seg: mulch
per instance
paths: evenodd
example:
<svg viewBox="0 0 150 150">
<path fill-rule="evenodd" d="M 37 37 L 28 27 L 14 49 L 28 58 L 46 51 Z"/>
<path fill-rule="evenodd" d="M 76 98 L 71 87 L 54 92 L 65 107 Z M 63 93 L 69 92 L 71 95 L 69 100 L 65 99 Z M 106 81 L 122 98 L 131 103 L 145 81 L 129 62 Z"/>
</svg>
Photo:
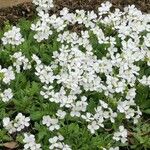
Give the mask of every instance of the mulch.
<svg viewBox="0 0 150 150">
<path fill-rule="evenodd" d="M 36 14 L 35 7 L 30 3 L 25 3 L 17 6 L 1 9 L 0 10 L 0 27 L 2 27 L 3 26 L 5 21 L 9 20 L 11 24 L 12 23 L 14 24 L 21 18 L 32 19 L 35 14 Z M 95 10 L 95 12 L 102 2 L 107 1 L 105 0 L 54 0 L 55 4 L 54 12 L 58 12 L 60 10 L 64 7 L 66 7 L 70 9 L 70 11 L 73 11 L 77 9 L 91 10 Z M 143 12 L 146 13 L 150 13 L 150 0 L 111 0 L 109 1 L 113 4 L 113 8 L 118 8 L 123 9 L 125 6 L 134 4 L 135 6 Z"/>
</svg>

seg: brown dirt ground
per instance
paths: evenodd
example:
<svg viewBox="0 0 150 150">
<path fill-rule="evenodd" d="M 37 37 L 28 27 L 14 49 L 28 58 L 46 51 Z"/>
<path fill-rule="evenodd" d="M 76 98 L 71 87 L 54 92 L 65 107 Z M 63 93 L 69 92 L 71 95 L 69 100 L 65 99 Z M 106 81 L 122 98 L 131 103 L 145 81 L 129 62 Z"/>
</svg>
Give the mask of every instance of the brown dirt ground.
<svg viewBox="0 0 150 150">
<path fill-rule="evenodd" d="M 9 20 L 11 23 L 15 23 L 21 18 L 31 19 L 34 15 L 35 13 L 35 7 L 30 3 L 25 3 L 17 6 L 1 9 L 0 10 L 0 27 L 2 27 L 5 21 Z M 107 0 L 53 0 L 55 1 L 55 5 L 54 12 L 56 12 L 60 10 L 64 7 L 66 7 L 73 11 L 76 9 L 93 10 L 97 10 L 97 9 L 100 5 L 103 2 Z M 113 5 L 114 8 L 118 8 L 123 9 L 125 6 L 134 4 L 134 5 L 142 11 L 146 13 L 150 13 L 150 0 L 110 0 L 110 1 Z"/>
</svg>

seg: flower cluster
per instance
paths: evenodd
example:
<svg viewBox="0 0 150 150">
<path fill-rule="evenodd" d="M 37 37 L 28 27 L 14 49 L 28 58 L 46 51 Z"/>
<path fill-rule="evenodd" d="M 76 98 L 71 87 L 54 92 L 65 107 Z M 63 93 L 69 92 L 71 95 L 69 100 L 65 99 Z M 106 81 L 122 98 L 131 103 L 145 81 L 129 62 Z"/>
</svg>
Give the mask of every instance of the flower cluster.
<svg viewBox="0 0 150 150">
<path fill-rule="evenodd" d="M 146 37 L 145 35 L 144 38 L 144 44 L 146 47 L 150 47 L 150 33 L 147 33 Z"/>
<path fill-rule="evenodd" d="M 116 116 L 117 118 L 117 113 L 112 111 L 112 109 L 108 107 L 108 104 L 101 100 L 99 101 L 100 103 L 100 107 L 99 105 L 96 109 L 95 107 L 95 113 L 94 115 L 88 112 L 88 113 L 85 114 L 87 115 L 82 115 L 82 118 L 86 120 L 88 123 L 89 121 L 89 124 L 87 128 L 89 129 L 92 134 L 94 134 L 96 131 L 97 130 L 101 127 L 104 127 L 104 122 L 107 118 L 107 121 L 109 118 L 111 122 L 114 123 Z"/>
<path fill-rule="evenodd" d="M 35 140 L 35 136 L 32 134 L 30 134 L 24 133 L 24 137 L 23 142 L 25 143 L 24 148 L 23 150 L 42 150 L 41 145 L 42 144 L 37 144 Z"/>
<path fill-rule="evenodd" d="M 13 26 L 12 29 L 7 32 L 4 33 L 4 37 L 2 39 L 3 45 L 9 44 L 14 45 L 20 45 L 23 41 L 24 43 L 24 40 L 26 39 L 22 38 L 22 36 L 20 32 L 20 28 L 19 28 L 15 26 Z"/>
<path fill-rule="evenodd" d="M 3 93 L 0 93 L 0 98 L 1 98 L 3 102 L 7 102 L 11 100 L 13 98 L 13 94 L 11 89 L 9 88 L 7 89 L 5 89 Z"/>
<path fill-rule="evenodd" d="M 59 136 L 54 136 L 54 137 L 49 139 L 50 144 L 51 144 L 49 148 L 51 150 L 57 149 L 58 150 L 71 150 L 70 146 L 66 144 L 63 142 L 64 138 L 62 135 L 57 135 Z"/>
<path fill-rule="evenodd" d="M 30 122 L 30 118 L 29 117 L 25 117 L 22 113 L 18 113 L 14 120 L 10 120 L 10 118 L 8 117 L 3 118 L 3 126 L 8 132 L 12 134 L 12 133 L 21 131 L 23 129 L 26 127 L 28 127 L 30 125 L 29 120 Z"/>
<path fill-rule="evenodd" d="M 83 96 L 81 97 L 81 101 L 77 101 L 76 103 L 72 104 L 72 106 L 70 114 L 73 118 L 75 116 L 80 117 L 81 116 L 81 112 L 86 112 L 87 106 L 88 104 L 86 100 L 87 100 L 87 97 Z"/>
<path fill-rule="evenodd" d="M 0 80 L 1 80 L 6 84 L 10 84 L 11 81 L 15 79 L 15 74 L 14 74 L 12 66 L 11 66 L 7 68 L 2 68 L 1 64 L 0 66 Z"/>
<path fill-rule="evenodd" d="M 22 53 L 23 52 L 17 52 L 13 54 L 12 59 L 14 59 L 14 61 L 13 66 L 16 68 L 16 72 L 19 73 L 20 73 L 21 69 L 21 66 L 23 70 L 27 70 L 31 68 L 31 65 L 28 59 L 28 58 L 25 57 Z"/>
<path fill-rule="evenodd" d="M 145 75 L 141 78 L 143 79 L 139 79 L 139 82 L 142 84 L 150 87 L 150 76 L 146 77 Z"/>
<path fill-rule="evenodd" d="M 55 36 L 55 43 L 59 47 L 53 51 L 49 64 L 44 64 L 42 57 L 39 53 L 33 53 L 30 59 L 25 56 L 22 52 L 16 52 L 11 55 L 13 62 L 13 67 L 4 68 L 0 67 L 0 80 L 6 84 L 10 84 L 10 82 L 16 78 L 12 68 L 18 73 L 24 70 L 32 69 L 31 73 L 37 77 L 36 81 L 39 81 L 41 86 L 40 94 L 46 102 L 51 104 L 55 102 L 58 107 L 54 114 L 51 117 L 44 112 L 41 126 L 45 125 L 49 129 L 50 133 L 57 135 L 49 139 L 50 145 L 49 149 L 66 150 L 71 150 L 71 147 L 63 142 L 64 137 L 58 134 L 62 124 L 65 125 L 65 120 L 68 116 L 74 119 L 80 119 L 85 122 L 88 130 L 91 134 L 96 134 L 100 128 L 104 129 L 108 124 L 115 130 L 112 138 L 115 142 L 120 141 L 123 143 L 127 142 L 128 131 L 124 127 L 122 122 L 118 125 L 120 129 L 115 129 L 116 121 L 121 116 L 123 120 L 129 121 L 133 124 L 137 123 L 142 114 L 142 113 L 136 103 L 137 90 L 137 86 L 141 84 L 144 86 L 150 86 L 150 77 L 148 73 L 144 73 L 140 64 L 144 63 L 145 67 L 149 69 L 150 63 L 150 24 L 150 14 L 142 14 L 134 5 L 125 7 L 123 12 L 116 8 L 112 13 L 111 8 L 112 4 L 109 2 L 103 3 L 98 9 L 98 13 L 91 11 L 77 10 L 74 12 L 70 13 L 68 8 L 63 8 L 58 15 L 54 14 L 51 15 L 47 12 L 54 6 L 52 0 L 33 0 L 33 2 L 37 7 L 39 21 L 31 25 L 31 30 L 35 33 L 33 38 L 39 43 L 45 40 L 51 41 L 51 36 Z M 3 118 L 3 126 L 10 134 L 19 131 L 29 126 L 30 118 L 19 113 L 13 121 L 8 117 Z M 19 45 L 24 41 L 19 28 L 13 26 L 12 30 L 5 33 L 2 39 L 3 45 L 10 44 L 15 45 Z M 23 142 L 25 142 L 24 149 L 38 150 L 42 150 L 42 145 L 36 143 L 35 136 L 34 135 L 25 133 Z M 0 94 L 2 101 L 6 102 L 13 98 L 12 90 L 9 88 Z M 119 150 L 119 147 L 115 147 L 109 143 L 104 149 L 115 150 Z M 69 29 L 77 25 L 79 28 L 78 32 Z M 95 104 L 94 108 L 88 109 L 91 101 Z"/>
<path fill-rule="evenodd" d="M 119 141 L 119 140 L 123 143 L 125 143 L 127 140 L 127 130 L 123 127 L 125 126 L 119 126 L 119 131 L 114 133 L 113 139 L 117 141 Z"/>
<path fill-rule="evenodd" d="M 130 100 L 125 100 L 123 101 L 119 101 L 118 104 L 117 108 L 120 113 L 124 113 L 126 118 L 126 119 L 130 119 L 133 118 L 135 124 L 138 123 L 138 119 L 140 118 L 142 114 L 140 110 L 139 111 L 139 107 L 138 106 L 136 111 L 134 108 L 131 108 L 136 106 L 136 105 L 134 101 L 132 100 L 128 101 Z"/>
<path fill-rule="evenodd" d="M 61 110 L 62 109 L 59 109 L 56 114 L 56 116 L 60 119 L 64 119 L 66 115 L 66 112 Z"/>
<path fill-rule="evenodd" d="M 119 147 L 110 147 L 108 150 L 119 150 Z M 106 148 L 102 148 L 102 150 L 107 150 Z"/>
<path fill-rule="evenodd" d="M 37 7 L 38 5 L 37 10 L 38 11 L 44 11 L 42 10 L 47 11 L 54 7 L 53 2 L 53 0 L 33 0 L 33 2 Z"/>
<path fill-rule="evenodd" d="M 51 118 L 50 116 L 43 116 L 42 124 L 47 126 L 48 127 L 50 131 L 58 130 L 60 127 L 59 123 L 58 125 L 59 121 L 59 120 L 55 118 Z"/>
<path fill-rule="evenodd" d="M 143 81 L 138 79 L 139 73 L 141 68 L 135 62 L 145 61 L 149 62 L 148 42 L 149 36 L 148 34 L 143 37 L 143 42 L 141 45 L 139 34 L 146 30 L 150 30 L 148 22 L 144 17 L 148 18 L 148 16 L 144 15 L 133 6 L 126 7 L 122 13 L 118 8 L 112 13 L 110 10 L 112 4 L 107 2 L 99 7 L 99 17 L 93 12 L 87 12 L 83 10 L 78 10 L 74 13 L 69 13 L 67 7 L 60 11 L 60 16 L 58 17 L 55 15 L 50 16 L 47 12 L 39 12 L 39 20 L 36 24 L 32 24 L 32 30 L 36 31 L 35 38 L 39 42 L 45 39 L 48 39 L 48 33 L 52 34 L 51 30 L 56 29 L 59 34 L 58 35 L 57 41 L 62 44 L 58 51 L 53 52 L 53 61 L 48 65 L 43 64 L 39 57 L 35 55 L 31 57 L 36 63 L 35 67 L 36 71 L 35 73 L 43 84 L 43 89 L 40 93 L 43 97 L 51 102 L 59 103 L 61 107 L 65 107 L 70 109 L 70 115 L 73 116 L 81 117 L 89 123 L 88 128 L 93 135 L 100 127 L 104 127 L 107 119 L 114 123 L 118 113 L 124 113 L 127 120 L 132 118 L 136 124 L 141 115 L 139 108 L 134 101 L 136 94 L 135 86 L 137 81 L 144 83 Z M 110 98 L 113 99 L 115 94 L 119 94 L 126 95 L 123 100 L 121 96 L 117 101 L 115 111 L 112 110 L 105 101 L 100 101 L 100 105 L 95 110 L 95 114 L 86 111 L 86 107 L 88 106 L 87 97 L 83 96 L 79 98 L 77 97 L 84 92 L 96 92 L 100 93 L 104 92 L 106 99 Z M 94 52 L 90 37 L 92 34 L 96 36 L 99 45 L 103 44 L 107 46 L 104 49 L 106 54 L 100 58 Z M 121 49 L 117 49 L 117 41 L 114 37 L 105 35 L 105 31 L 98 25 L 100 23 L 108 26 L 112 26 L 112 30 L 117 31 L 117 35 L 120 41 Z M 90 30 L 81 31 L 80 34 L 64 30 L 67 25 L 73 25 L 77 23 L 84 26 Z M 49 116 L 44 123 L 49 127 L 51 126 L 51 119 Z M 54 83 L 61 85 L 60 89 L 56 92 L 53 86 Z M 41 33 L 41 28 L 43 33 L 47 30 L 47 34 L 38 37 Z M 149 83 L 147 78 L 145 78 L 145 85 Z M 135 31 L 135 24 L 139 24 Z M 140 15 L 140 18 L 136 17 Z M 55 71 L 59 69 L 59 72 Z M 57 125 L 58 127 L 58 119 L 57 121 Z M 129 36 L 129 38 L 125 37 Z"/>
</svg>

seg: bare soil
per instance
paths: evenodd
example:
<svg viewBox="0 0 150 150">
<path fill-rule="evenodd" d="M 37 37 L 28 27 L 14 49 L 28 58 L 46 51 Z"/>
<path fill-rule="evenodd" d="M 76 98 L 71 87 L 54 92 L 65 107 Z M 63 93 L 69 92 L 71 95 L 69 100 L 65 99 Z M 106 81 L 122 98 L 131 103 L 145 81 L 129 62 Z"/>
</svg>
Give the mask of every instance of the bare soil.
<svg viewBox="0 0 150 150">
<path fill-rule="evenodd" d="M 25 3 L 12 7 L 11 7 L 0 9 L 0 27 L 2 27 L 5 21 L 9 20 L 10 22 L 15 24 L 20 18 L 22 18 L 31 19 L 35 14 L 35 8 L 32 3 L 28 2 L 30 3 Z M 54 12 L 56 13 L 64 7 L 66 7 L 70 9 L 70 11 L 73 11 L 77 9 L 91 10 L 95 10 L 95 12 L 102 2 L 107 1 L 105 0 L 54 0 L 55 4 Z M 118 8 L 123 9 L 125 6 L 134 4 L 135 6 L 143 12 L 146 13 L 150 13 L 150 0 L 111 0 L 109 1 L 113 4 L 113 8 Z"/>
<path fill-rule="evenodd" d="M 0 8 L 11 7 L 11 6 L 15 6 L 19 4 L 21 4 L 26 2 L 30 2 L 33 0 L 0 0 Z"/>
</svg>

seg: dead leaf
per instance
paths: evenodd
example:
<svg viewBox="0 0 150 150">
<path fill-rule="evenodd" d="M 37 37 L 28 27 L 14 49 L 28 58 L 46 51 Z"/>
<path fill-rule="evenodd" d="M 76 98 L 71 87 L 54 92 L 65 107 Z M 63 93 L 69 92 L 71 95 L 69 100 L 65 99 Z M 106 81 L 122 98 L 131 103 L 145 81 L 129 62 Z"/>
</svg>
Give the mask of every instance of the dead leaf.
<svg viewBox="0 0 150 150">
<path fill-rule="evenodd" d="M 13 142 L 8 142 L 3 144 L 4 147 L 11 149 L 17 148 L 18 145 L 17 142 L 11 141 Z"/>
</svg>

